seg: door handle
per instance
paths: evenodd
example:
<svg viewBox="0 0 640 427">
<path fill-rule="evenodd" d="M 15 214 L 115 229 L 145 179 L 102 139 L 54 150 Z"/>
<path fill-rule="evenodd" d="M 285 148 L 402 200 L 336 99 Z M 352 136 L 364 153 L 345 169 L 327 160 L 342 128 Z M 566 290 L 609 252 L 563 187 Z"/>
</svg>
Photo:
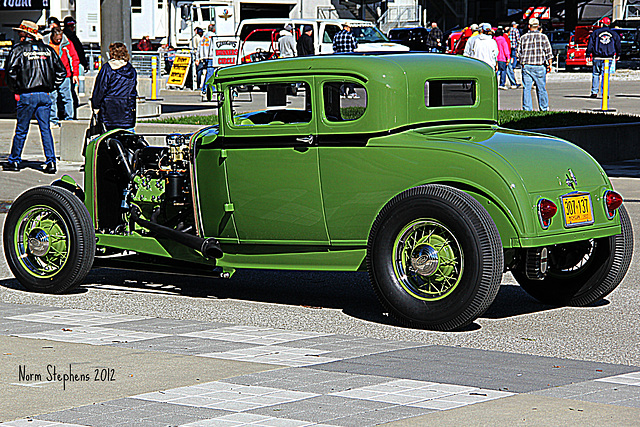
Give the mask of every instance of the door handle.
<svg viewBox="0 0 640 427">
<path fill-rule="evenodd" d="M 308 135 L 310 136 L 296 138 L 296 141 L 299 142 L 305 143 L 310 145 L 313 144 L 314 140 L 314 139 L 313 135 Z"/>
</svg>

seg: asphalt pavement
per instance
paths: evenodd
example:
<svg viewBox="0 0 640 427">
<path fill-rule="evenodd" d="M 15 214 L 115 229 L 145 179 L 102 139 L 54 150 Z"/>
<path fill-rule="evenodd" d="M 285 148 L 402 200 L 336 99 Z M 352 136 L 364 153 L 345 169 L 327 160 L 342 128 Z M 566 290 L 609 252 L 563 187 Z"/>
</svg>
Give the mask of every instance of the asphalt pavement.
<svg viewBox="0 0 640 427">
<path fill-rule="evenodd" d="M 293 272 L 241 270 L 228 280 L 102 269 L 93 269 L 81 289 L 66 295 L 48 295 L 26 292 L 12 276 L 3 258 L 0 266 L 0 426 L 36 426 L 55 425 L 110 426 L 118 425 L 287 426 L 322 425 L 346 426 L 393 425 L 636 425 L 640 415 L 640 303 L 637 244 L 631 268 L 620 286 L 603 301 L 585 308 L 559 308 L 542 305 L 524 293 L 509 274 L 505 275 L 500 291 L 491 309 L 464 331 L 444 333 L 400 327 L 381 310 L 364 273 Z M 38 171 L 43 159 L 38 137 L 26 143 L 27 168 L 18 173 L 0 172 L 0 213 L 22 191 L 55 179 Z M 583 109 L 598 101 L 581 98 L 589 89 L 587 73 L 549 76 L 551 109 Z M 640 219 L 640 162 L 634 161 L 605 166 L 617 190 L 623 194 L 637 236 Z M 640 81 L 637 75 L 611 83 L 618 111 L 636 113 Z M 197 93 L 162 93 L 169 112 L 179 115 L 179 105 L 191 105 L 189 114 L 210 106 L 196 101 Z M 7 156 L 14 120 L 0 120 L 0 155 Z M 520 89 L 499 92 L 501 107 L 519 108 Z M 81 164 L 60 162 L 58 176 L 66 172 L 82 183 Z"/>
</svg>

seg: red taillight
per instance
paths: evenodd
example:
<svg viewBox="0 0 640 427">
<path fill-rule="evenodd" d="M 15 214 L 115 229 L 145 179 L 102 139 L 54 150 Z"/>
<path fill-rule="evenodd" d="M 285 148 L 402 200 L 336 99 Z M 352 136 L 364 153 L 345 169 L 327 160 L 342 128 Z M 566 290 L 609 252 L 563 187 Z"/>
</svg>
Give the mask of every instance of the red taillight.
<svg viewBox="0 0 640 427">
<path fill-rule="evenodd" d="M 604 198 L 605 200 L 605 205 L 607 212 L 607 218 L 612 219 L 615 215 L 615 211 L 622 205 L 623 199 L 621 195 L 613 191 L 607 191 Z"/>
<path fill-rule="evenodd" d="M 551 201 L 547 199 L 541 199 L 538 203 L 538 210 L 541 223 L 542 227 L 546 229 L 551 224 L 551 220 L 553 216 L 557 213 L 557 206 Z"/>
</svg>

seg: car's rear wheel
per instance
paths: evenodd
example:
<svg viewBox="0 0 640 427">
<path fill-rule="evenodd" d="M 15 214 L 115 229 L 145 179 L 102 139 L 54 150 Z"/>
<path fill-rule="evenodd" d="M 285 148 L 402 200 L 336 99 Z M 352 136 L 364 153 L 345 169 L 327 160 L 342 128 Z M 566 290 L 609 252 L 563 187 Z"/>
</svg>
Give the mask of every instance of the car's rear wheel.
<svg viewBox="0 0 640 427">
<path fill-rule="evenodd" d="M 67 190 L 57 187 L 50 186 L 30 189 L 16 199 L 6 217 L 3 235 L 4 251 L 10 269 L 21 284 L 30 291 L 50 293 L 61 293 L 72 289 L 81 283 L 92 267 L 96 249 L 95 235 L 92 221 L 86 208 L 76 196 Z"/>
<path fill-rule="evenodd" d="M 622 233 L 616 236 L 571 243 L 549 247 L 548 264 L 548 272 L 544 280 L 531 280 L 527 277 L 523 267 L 516 269 L 512 273 L 522 288 L 533 297 L 545 304 L 556 305 L 585 306 L 603 298 L 613 291 L 623 279 L 630 265 L 633 249 L 633 233 L 629 217 L 625 208 L 621 205 L 619 213 L 622 229 Z"/>
<path fill-rule="evenodd" d="M 380 301 L 393 316 L 407 326 L 443 330 L 452 330 L 470 324 L 487 309 L 496 296 L 503 271 L 503 251 L 498 231 L 488 212 L 471 196 L 454 188 L 441 185 L 424 185 L 403 192 L 388 203 L 379 214 L 373 226 L 368 245 L 367 263 L 372 285 Z"/>
</svg>

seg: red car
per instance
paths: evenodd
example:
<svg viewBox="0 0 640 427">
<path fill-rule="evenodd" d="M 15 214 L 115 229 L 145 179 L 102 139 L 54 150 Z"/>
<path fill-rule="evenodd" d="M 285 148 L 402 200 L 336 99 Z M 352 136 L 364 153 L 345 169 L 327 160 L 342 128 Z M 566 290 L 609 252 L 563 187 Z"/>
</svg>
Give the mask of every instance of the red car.
<svg viewBox="0 0 640 427">
<path fill-rule="evenodd" d="M 571 35 L 567 46 L 566 69 L 569 70 L 577 69 L 583 67 L 592 66 L 592 62 L 591 58 L 587 57 L 586 52 L 587 47 L 590 34 L 598 27 L 594 26 L 576 26 L 574 35 Z"/>
<path fill-rule="evenodd" d="M 463 31 L 459 31 L 451 33 L 448 38 L 447 45 L 446 53 L 460 55 L 464 53 L 466 42 L 473 32 L 467 27 Z"/>
</svg>

